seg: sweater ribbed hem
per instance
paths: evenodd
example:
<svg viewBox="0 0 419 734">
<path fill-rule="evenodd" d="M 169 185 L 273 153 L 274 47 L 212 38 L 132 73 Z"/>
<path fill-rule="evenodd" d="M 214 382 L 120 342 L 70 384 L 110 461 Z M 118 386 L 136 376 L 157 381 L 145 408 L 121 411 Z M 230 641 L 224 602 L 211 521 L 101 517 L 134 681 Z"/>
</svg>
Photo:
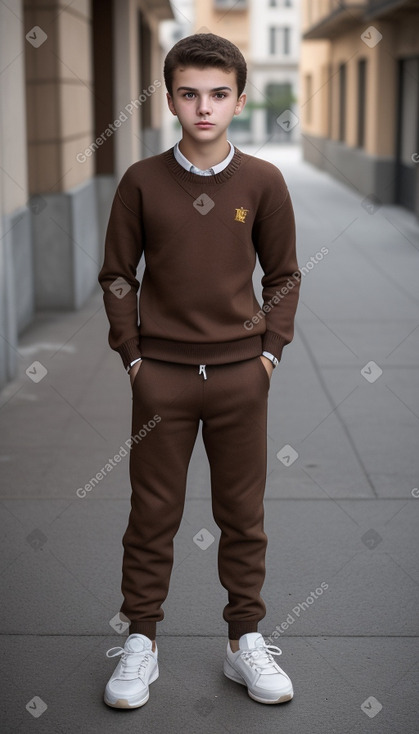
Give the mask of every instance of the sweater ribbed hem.
<svg viewBox="0 0 419 734">
<path fill-rule="evenodd" d="M 139 337 L 135 337 L 128 340 L 118 347 L 117 346 L 116 351 L 120 354 L 125 368 L 134 360 L 141 357 L 141 353 L 139 349 Z"/>
<path fill-rule="evenodd" d="M 175 341 L 151 337 L 141 337 L 140 342 L 141 353 L 143 357 L 185 364 L 206 364 L 211 365 L 231 363 L 253 358 L 262 354 L 262 335 L 256 335 L 247 338 L 230 342 L 212 343 L 199 344 Z"/>
</svg>

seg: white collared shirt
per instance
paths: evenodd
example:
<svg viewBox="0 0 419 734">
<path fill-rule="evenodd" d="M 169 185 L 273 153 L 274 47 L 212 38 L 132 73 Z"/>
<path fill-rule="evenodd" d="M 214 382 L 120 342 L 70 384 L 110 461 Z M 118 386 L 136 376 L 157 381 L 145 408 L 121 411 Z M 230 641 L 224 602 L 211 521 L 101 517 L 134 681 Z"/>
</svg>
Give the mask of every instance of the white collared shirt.
<svg viewBox="0 0 419 734">
<path fill-rule="evenodd" d="M 186 170 L 192 173 L 205 176 L 214 175 L 219 173 L 227 167 L 233 158 L 235 151 L 233 144 L 229 141 L 227 141 L 230 146 L 230 151 L 226 158 L 221 162 L 206 170 L 200 169 L 193 165 L 181 152 L 178 143 L 174 146 L 174 155 L 178 163 Z"/>
</svg>

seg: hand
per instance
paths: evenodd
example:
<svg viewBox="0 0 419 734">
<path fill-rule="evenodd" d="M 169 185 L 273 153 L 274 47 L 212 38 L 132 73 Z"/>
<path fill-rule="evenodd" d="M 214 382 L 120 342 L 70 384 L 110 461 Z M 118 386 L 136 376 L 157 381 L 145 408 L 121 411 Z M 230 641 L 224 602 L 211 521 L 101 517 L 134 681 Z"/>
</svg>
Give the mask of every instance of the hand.
<svg viewBox="0 0 419 734">
<path fill-rule="evenodd" d="M 133 383 L 138 371 L 141 367 L 143 361 L 139 361 L 131 367 L 129 374 L 131 385 L 132 388 Z"/>
<path fill-rule="evenodd" d="M 271 378 L 273 370 L 274 370 L 274 366 L 270 359 L 262 355 L 261 354 L 260 358 L 268 374 L 269 378 Z"/>
</svg>

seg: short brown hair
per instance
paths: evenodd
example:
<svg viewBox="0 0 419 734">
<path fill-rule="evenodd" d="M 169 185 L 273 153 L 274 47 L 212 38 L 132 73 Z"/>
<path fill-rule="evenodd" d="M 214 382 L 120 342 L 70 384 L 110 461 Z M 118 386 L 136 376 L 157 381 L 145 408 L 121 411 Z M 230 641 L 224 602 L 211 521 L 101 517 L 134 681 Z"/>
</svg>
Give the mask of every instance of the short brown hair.
<svg viewBox="0 0 419 734">
<path fill-rule="evenodd" d="M 167 90 L 172 97 L 172 83 L 175 70 L 181 66 L 202 68 L 215 67 L 228 71 L 235 70 L 239 98 L 242 93 L 246 84 L 247 68 L 244 57 L 236 45 L 224 38 L 211 33 L 199 33 L 184 38 L 177 42 L 167 54 L 164 64 L 164 78 Z"/>
</svg>

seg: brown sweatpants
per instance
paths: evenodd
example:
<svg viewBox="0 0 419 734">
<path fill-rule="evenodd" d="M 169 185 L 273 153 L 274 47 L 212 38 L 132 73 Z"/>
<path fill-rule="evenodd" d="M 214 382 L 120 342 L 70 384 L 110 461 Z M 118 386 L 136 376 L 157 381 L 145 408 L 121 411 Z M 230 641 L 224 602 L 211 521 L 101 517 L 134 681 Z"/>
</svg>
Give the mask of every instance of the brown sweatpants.
<svg viewBox="0 0 419 734">
<path fill-rule="evenodd" d="M 178 530 L 183 514 L 188 466 L 201 420 L 203 439 L 210 466 L 213 517 L 221 531 L 218 552 L 218 572 L 221 583 L 228 593 L 228 603 L 223 611 L 230 639 L 237 639 L 245 633 L 257 631 L 258 622 L 266 615 L 266 608 L 260 593 L 264 581 L 267 538 L 263 528 L 267 449 L 267 403 L 270 379 L 259 356 L 248 360 L 222 365 L 187 365 L 144 358 L 133 383 L 132 447 L 130 452 L 131 510 L 123 542 L 122 613 L 130 620 L 129 633 L 141 633 L 154 640 L 156 633 L 156 623 L 165 617 L 161 606 L 167 596 L 173 563 L 173 540 Z"/>
</svg>

